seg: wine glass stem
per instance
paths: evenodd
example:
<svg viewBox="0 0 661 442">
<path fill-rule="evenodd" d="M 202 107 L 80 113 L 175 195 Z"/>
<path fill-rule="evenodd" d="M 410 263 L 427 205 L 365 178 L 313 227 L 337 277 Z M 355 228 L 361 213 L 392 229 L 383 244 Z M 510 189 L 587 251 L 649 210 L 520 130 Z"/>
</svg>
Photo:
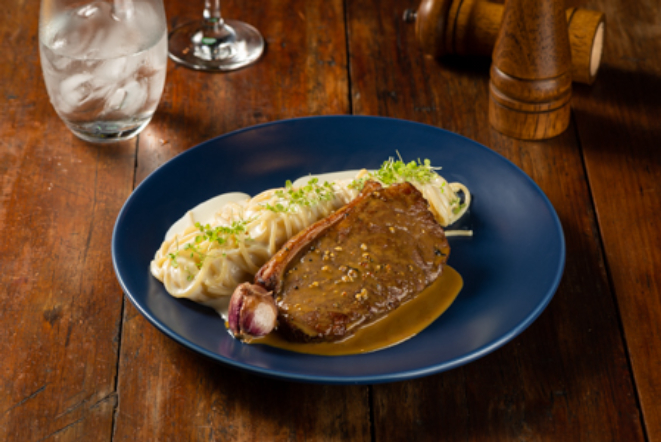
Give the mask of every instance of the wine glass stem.
<svg viewBox="0 0 661 442">
<path fill-rule="evenodd" d="M 212 23 L 216 30 L 224 25 L 224 21 L 221 15 L 220 0 L 205 0 L 205 5 L 204 9 L 203 14 L 205 21 Z"/>
</svg>

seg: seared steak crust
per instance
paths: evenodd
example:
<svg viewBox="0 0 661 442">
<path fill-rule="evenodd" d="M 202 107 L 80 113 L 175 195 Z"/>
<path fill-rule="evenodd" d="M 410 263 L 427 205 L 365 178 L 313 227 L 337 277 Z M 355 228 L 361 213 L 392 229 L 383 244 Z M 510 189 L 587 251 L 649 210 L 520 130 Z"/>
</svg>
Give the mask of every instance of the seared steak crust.
<svg viewBox="0 0 661 442">
<path fill-rule="evenodd" d="M 449 245 L 442 229 L 428 209 L 428 204 L 417 189 L 408 183 L 397 184 L 386 188 L 370 180 L 356 199 L 327 218 L 316 223 L 290 240 L 256 275 L 255 283 L 274 293 L 278 310 L 278 330 L 290 340 L 302 342 L 315 342 L 339 340 L 350 335 L 361 325 L 374 321 L 415 296 L 439 276 L 449 254 Z"/>
</svg>

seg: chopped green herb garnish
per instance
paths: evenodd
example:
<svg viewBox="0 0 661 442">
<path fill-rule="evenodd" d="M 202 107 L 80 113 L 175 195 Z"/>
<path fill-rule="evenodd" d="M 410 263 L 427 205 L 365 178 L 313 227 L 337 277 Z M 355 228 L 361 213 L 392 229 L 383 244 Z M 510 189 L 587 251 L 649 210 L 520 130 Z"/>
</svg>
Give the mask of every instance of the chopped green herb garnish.
<svg viewBox="0 0 661 442">
<path fill-rule="evenodd" d="M 295 189 L 291 181 L 287 180 L 284 189 L 279 189 L 274 194 L 281 200 L 273 205 L 268 203 L 264 206 L 266 209 L 277 213 L 288 212 L 288 213 L 295 212 L 297 207 L 307 207 L 314 206 L 320 202 L 332 200 L 334 196 L 332 183 L 326 182 L 319 184 L 318 178 L 311 178 L 306 185 Z"/>
<path fill-rule="evenodd" d="M 413 161 L 406 163 L 400 158 L 400 160 L 395 160 L 391 158 L 383 163 L 380 169 L 362 178 L 353 181 L 348 187 L 358 190 L 362 190 L 365 182 L 369 179 L 374 179 L 387 186 L 400 182 L 417 182 L 421 184 L 428 183 L 437 176 L 435 171 L 441 168 L 432 167 L 429 159 Z"/>
<path fill-rule="evenodd" d="M 350 188 L 356 190 L 362 190 L 366 181 L 367 181 L 368 177 L 361 177 L 363 178 L 358 178 L 353 180 L 348 186 Z"/>
<path fill-rule="evenodd" d="M 246 234 L 246 224 L 253 220 L 242 220 L 233 222 L 230 226 L 220 226 L 212 228 L 209 224 L 203 225 L 199 222 L 195 224 L 201 234 L 195 236 L 194 241 L 188 243 L 184 246 L 184 250 L 188 252 L 191 259 L 196 260 L 196 268 L 202 268 L 205 259 L 214 247 L 229 247 L 233 246 L 237 243 L 239 235 L 244 235 L 243 240 L 250 239 Z M 175 262 L 176 254 L 170 254 L 171 259 Z M 206 240 L 209 244 L 205 246 L 201 245 Z"/>
<path fill-rule="evenodd" d="M 462 203 L 452 209 L 453 214 L 458 214 L 462 209 L 466 207 L 466 204 L 464 203 Z M 454 202 L 453 203 L 454 205 Z"/>
</svg>

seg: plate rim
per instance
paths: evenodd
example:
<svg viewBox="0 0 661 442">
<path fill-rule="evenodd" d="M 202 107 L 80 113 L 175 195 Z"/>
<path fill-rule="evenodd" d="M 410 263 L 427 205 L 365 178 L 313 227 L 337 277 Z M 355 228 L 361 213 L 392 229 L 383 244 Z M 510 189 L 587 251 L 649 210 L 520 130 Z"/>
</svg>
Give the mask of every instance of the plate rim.
<svg viewBox="0 0 661 442">
<path fill-rule="evenodd" d="M 322 115 L 291 118 L 271 121 L 237 129 L 201 142 L 179 153 L 166 161 L 151 172 L 134 188 L 123 204 L 118 214 L 113 228 L 111 242 L 111 252 L 114 272 L 124 294 L 145 319 L 168 337 L 183 346 L 217 363 L 221 363 L 231 368 L 246 371 L 270 378 L 299 382 L 332 385 L 366 385 L 410 380 L 454 369 L 479 359 L 506 345 L 531 325 L 541 315 L 555 295 L 562 279 L 566 262 L 566 243 L 562 224 L 554 207 L 539 185 L 526 173 L 510 160 L 492 149 L 465 136 L 429 124 L 398 118 L 378 116 L 343 115 Z M 372 375 L 347 376 L 294 373 L 251 365 L 213 352 L 204 348 L 180 335 L 156 318 L 134 299 L 119 269 L 118 257 L 116 253 L 120 223 L 136 195 L 152 176 L 162 173 L 176 160 L 207 145 L 229 137 L 275 125 L 285 125 L 308 120 L 369 120 L 417 126 L 426 130 L 440 131 L 451 137 L 457 137 L 506 163 L 510 167 L 518 171 L 541 198 L 550 211 L 552 221 L 560 241 L 559 260 L 553 280 L 541 301 L 525 318 L 497 339 L 466 354 L 441 363 L 415 369 Z M 365 355 L 345 355 L 344 357 L 360 357 Z"/>
</svg>

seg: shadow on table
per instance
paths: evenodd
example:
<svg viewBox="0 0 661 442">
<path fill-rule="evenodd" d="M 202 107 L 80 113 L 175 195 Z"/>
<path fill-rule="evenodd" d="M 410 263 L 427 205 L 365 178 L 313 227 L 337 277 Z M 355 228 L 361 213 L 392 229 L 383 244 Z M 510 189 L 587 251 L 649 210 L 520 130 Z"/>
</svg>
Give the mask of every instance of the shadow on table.
<svg viewBox="0 0 661 442">
<path fill-rule="evenodd" d="M 581 145 L 587 148 L 614 154 L 620 154 L 643 158 L 658 155 L 659 140 L 661 140 L 661 125 L 658 118 L 661 113 L 661 77 L 653 73 L 640 71 L 627 71 L 608 66 L 603 66 L 593 86 L 575 85 L 572 107 Z"/>
<path fill-rule="evenodd" d="M 436 59 L 439 66 L 451 72 L 464 75 L 473 78 L 483 78 L 488 80 L 490 75 L 491 60 L 490 57 L 447 55 Z"/>
<path fill-rule="evenodd" d="M 644 110 L 649 112 L 661 110 L 661 77 L 653 72 L 625 70 L 614 66 L 603 65 L 598 72 L 595 82 L 591 85 L 573 83 L 573 90 L 574 96 L 589 100 L 601 106 L 612 107 L 616 106 L 625 107 L 635 110 Z"/>
</svg>

